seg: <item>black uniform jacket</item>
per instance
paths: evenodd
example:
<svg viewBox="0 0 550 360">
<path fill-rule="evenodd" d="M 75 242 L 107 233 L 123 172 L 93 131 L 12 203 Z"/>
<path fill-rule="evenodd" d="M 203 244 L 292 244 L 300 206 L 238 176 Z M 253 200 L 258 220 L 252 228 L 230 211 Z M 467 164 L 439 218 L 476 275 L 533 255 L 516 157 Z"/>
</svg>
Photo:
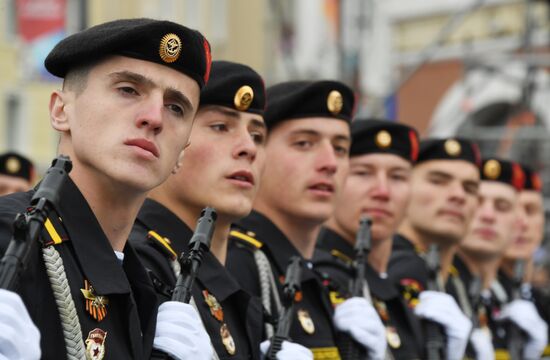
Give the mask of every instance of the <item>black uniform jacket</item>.
<svg viewBox="0 0 550 360">
<path fill-rule="evenodd" d="M 532 291 L 533 291 L 533 296 L 535 304 L 539 313 L 545 322 L 549 325 L 548 334 L 549 344 L 545 348 L 543 353 L 543 357 L 550 357 L 550 295 L 546 290 L 546 292 L 541 289 L 534 287 Z"/>
<path fill-rule="evenodd" d="M 220 359 L 258 359 L 260 355 L 259 345 L 261 341 L 263 328 L 263 315 L 260 299 L 249 295 L 241 287 L 212 253 L 206 253 L 204 257 L 192 290 L 192 295 L 195 301 L 204 325 Z M 174 214 L 162 205 L 148 198 L 140 211 L 130 238 L 144 264 L 149 270 L 157 291 L 162 302 L 171 299 L 171 292 L 176 282 L 174 271 L 170 264 L 172 255 L 181 253 L 188 250 L 188 244 L 193 234 L 190 228 Z M 231 356 L 222 341 L 221 327 L 225 323 L 235 345 L 235 353 Z M 213 295 L 221 307 L 221 311 L 216 313 L 219 318 L 223 313 L 223 320 L 219 320 L 215 317 L 205 299 L 205 294 Z M 148 234 L 151 230 L 171 242 L 164 245 Z"/>
<path fill-rule="evenodd" d="M 47 242 L 53 235 L 61 243 L 54 245 L 62 258 L 72 297 L 74 301 L 80 322 L 84 341 L 95 328 L 104 331 L 104 359 L 149 359 L 151 351 L 158 307 L 156 295 L 148 276 L 131 246 L 127 244 L 124 250 L 125 257 L 122 265 L 116 256 L 109 242 L 86 201 L 75 184 L 69 178 L 61 191 L 60 202 L 56 213 L 51 213 L 49 217 L 55 230 L 42 232 L 42 238 Z M 55 360 L 66 359 L 66 350 L 58 310 L 47 274 L 41 252 L 41 245 L 38 250 L 31 253 L 27 270 L 23 272 L 19 284 L 18 292 L 26 305 L 32 319 L 39 329 L 41 334 L 42 358 Z M 3 254 L 11 238 L 13 220 L 16 214 L 25 210 L 29 204 L 34 191 L 18 193 L 0 198 L 0 246 Z M 105 296 L 108 302 L 104 313 L 100 308 L 96 308 L 85 298 L 81 289 L 85 289 L 85 280 L 92 287 L 94 295 Z M 95 341 L 91 337 L 87 344 Z M 86 310 L 87 300 L 90 311 Z"/>
<path fill-rule="evenodd" d="M 374 305 L 387 329 L 398 334 L 400 341 L 396 342 L 389 339 L 389 346 L 395 359 L 420 359 L 423 346 L 420 323 L 418 319 L 408 307 L 394 285 L 388 279 L 380 277 L 370 265 L 366 263 L 365 275 Z M 323 228 L 320 234 L 314 259 L 314 265 L 316 269 L 327 276 L 325 283 L 331 288 L 331 300 L 335 303 L 340 303 L 339 299 L 349 297 L 349 284 L 353 274 L 350 267 L 354 257 L 354 247 L 335 232 L 327 228 Z"/>
<path fill-rule="evenodd" d="M 406 303 L 412 308 L 418 303 L 418 297 L 421 292 L 427 289 L 429 274 L 425 261 L 420 253 L 415 247 L 413 243 L 402 235 L 396 234 L 393 239 L 392 252 L 388 266 L 388 274 L 390 281 L 399 288 Z"/>
<path fill-rule="evenodd" d="M 264 252 L 268 259 L 277 282 L 279 293 L 282 294 L 282 284 L 289 260 L 293 256 L 301 256 L 283 233 L 267 218 L 258 212 L 253 211 L 248 217 L 238 222 L 236 230 L 250 237 L 254 237 L 257 246 L 255 247 L 243 242 L 240 238 L 232 237 L 229 249 L 227 267 L 247 291 L 257 296 L 261 296 L 259 276 L 253 254 L 257 247 Z M 333 310 L 328 293 L 322 284 L 319 275 L 313 271 L 312 262 L 304 260 L 301 282 L 302 299 L 295 304 L 297 316 L 292 323 L 290 331 L 290 337 L 293 341 L 311 349 L 316 359 L 339 359 L 340 357 L 336 347 L 335 332 L 332 321 Z M 311 320 L 315 330 L 311 333 L 309 325 Z"/>
</svg>

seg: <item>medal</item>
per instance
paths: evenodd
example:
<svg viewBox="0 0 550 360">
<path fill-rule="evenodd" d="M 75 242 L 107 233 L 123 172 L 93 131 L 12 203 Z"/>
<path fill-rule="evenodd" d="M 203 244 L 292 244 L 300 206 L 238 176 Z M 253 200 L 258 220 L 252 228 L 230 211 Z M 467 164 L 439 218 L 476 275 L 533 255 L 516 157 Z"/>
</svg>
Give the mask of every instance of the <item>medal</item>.
<svg viewBox="0 0 550 360">
<path fill-rule="evenodd" d="M 85 306 L 86 310 L 95 320 L 99 322 L 103 320 L 107 313 L 108 297 L 96 295 L 94 289 L 86 279 L 84 289 L 80 289 L 85 299 Z"/>
<path fill-rule="evenodd" d="M 400 337 L 395 327 L 391 326 L 386 326 L 386 337 L 387 341 L 390 346 L 391 347 L 395 349 L 400 347 L 401 346 L 401 342 Z"/>
<path fill-rule="evenodd" d="M 86 340 L 85 341 L 86 348 L 85 353 L 87 360 L 103 360 L 105 353 L 105 340 L 108 333 L 98 328 L 93 329 L 95 330 L 90 331 Z"/>
<path fill-rule="evenodd" d="M 386 304 L 384 302 L 373 299 L 373 302 L 376 309 L 381 319 L 384 323 L 388 321 L 389 319 L 389 313 L 388 313 Z"/>
<path fill-rule="evenodd" d="M 229 355 L 234 355 L 236 351 L 236 347 L 233 339 L 232 336 L 229 331 L 227 324 L 223 323 L 220 329 L 220 333 L 223 345 L 225 346 L 225 348 Z"/>
<path fill-rule="evenodd" d="M 206 303 L 209 306 L 211 315 L 217 320 L 221 323 L 220 332 L 220 336 L 223 344 L 226 350 L 229 355 L 234 355 L 236 352 L 236 345 L 233 338 L 227 325 L 224 321 L 224 315 L 223 310 L 220 304 L 215 297 L 206 290 L 203 290 L 202 293 Z"/>
<path fill-rule="evenodd" d="M 206 290 L 202 291 L 206 304 L 209 306 L 211 314 L 219 321 L 222 322 L 224 317 L 223 310 L 221 306 L 215 297 Z"/>
<path fill-rule="evenodd" d="M 313 322 L 307 310 L 301 309 L 300 308 L 297 312 L 298 319 L 303 329 L 306 333 L 312 335 L 315 331 L 315 327 Z"/>
</svg>

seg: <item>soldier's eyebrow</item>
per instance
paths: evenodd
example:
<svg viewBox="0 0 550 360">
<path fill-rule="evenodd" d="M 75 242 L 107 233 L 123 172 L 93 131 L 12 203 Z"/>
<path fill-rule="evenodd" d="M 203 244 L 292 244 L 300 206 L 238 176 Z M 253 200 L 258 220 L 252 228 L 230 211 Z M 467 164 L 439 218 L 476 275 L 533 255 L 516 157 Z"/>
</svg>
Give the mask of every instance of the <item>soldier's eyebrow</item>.
<svg viewBox="0 0 550 360">
<path fill-rule="evenodd" d="M 108 74 L 112 78 L 116 81 L 126 81 L 141 85 L 146 87 L 153 88 L 162 88 L 153 80 L 147 77 L 137 73 L 129 71 L 121 71 Z M 180 91 L 172 87 L 166 87 L 168 88 L 163 88 L 165 92 L 165 96 L 172 100 L 177 102 L 181 104 L 187 111 L 193 111 L 193 107 L 189 99 Z"/>
<path fill-rule="evenodd" d="M 445 172 L 437 170 L 432 170 L 428 172 L 427 175 L 431 177 L 437 177 L 445 179 L 452 179 L 453 177 L 453 176 Z"/>
<path fill-rule="evenodd" d="M 237 119 L 239 118 L 239 113 L 238 111 L 227 108 L 220 106 L 209 106 L 207 110 L 217 112 L 223 115 Z M 251 120 L 251 125 L 255 127 L 260 128 L 267 129 L 266 125 L 265 125 L 264 121 L 261 120 L 257 118 L 255 118 Z"/>
<path fill-rule="evenodd" d="M 267 131 L 267 128 L 264 122 L 258 119 L 252 119 L 250 123 L 250 125 L 251 125 L 256 128 L 260 128 L 263 129 Z"/>
</svg>

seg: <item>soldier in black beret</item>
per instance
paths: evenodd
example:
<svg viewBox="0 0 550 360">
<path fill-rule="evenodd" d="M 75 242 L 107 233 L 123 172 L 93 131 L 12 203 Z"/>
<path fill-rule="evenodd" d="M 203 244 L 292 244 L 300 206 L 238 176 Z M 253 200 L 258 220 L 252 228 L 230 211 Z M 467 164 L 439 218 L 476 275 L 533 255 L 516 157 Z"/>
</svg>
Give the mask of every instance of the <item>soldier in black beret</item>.
<svg viewBox="0 0 550 360">
<path fill-rule="evenodd" d="M 226 359 L 260 359 L 260 345 L 264 323 L 261 303 L 258 297 L 250 297 L 224 267 L 231 223 L 247 215 L 251 211 L 253 200 L 260 184 L 260 174 L 264 165 L 267 130 L 263 118 L 265 103 L 265 90 L 261 76 L 248 66 L 228 61 L 213 61 L 209 83 L 201 91 L 200 105 L 182 168 L 159 187 L 153 190 L 141 209 L 133 229 L 130 240 L 135 246 L 150 274 L 161 301 L 169 300 L 177 278 L 176 254 L 189 251 L 188 243 L 196 223 L 196 219 L 202 208 L 208 205 L 217 209 L 217 219 L 210 252 L 204 256 L 193 290 L 193 297 L 217 356 Z M 282 359 L 293 358 L 287 346 L 277 356 Z"/>
<path fill-rule="evenodd" d="M 15 152 L 8 152 L 0 155 L 0 196 L 10 194 L 16 192 L 26 191 L 30 189 L 34 180 L 34 165 L 29 159 Z"/>
<path fill-rule="evenodd" d="M 350 170 L 343 189 L 337 196 L 335 211 L 319 235 L 314 264 L 318 270 L 327 274 L 326 283 L 332 292 L 331 299 L 335 306 L 349 296 L 349 282 L 355 275 L 350 266 L 356 258 L 354 248 L 361 218 L 366 216 L 372 220 L 369 255 L 365 271 L 370 298 L 385 329 L 383 338 L 377 342 L 382 344 L 387 342 L 389 350 L 394 359 L 408 359 L 421 358 L 423 351 L 420 323 L 406 304 L 400 293 L 387 278 L 387 264 L 389 260 L 393 234 L 405 214 L 405 210 L 410 196 L 410 176 L 413 165 L 418 157 L 419 143 L 417 132 L 412 127 L 386 120 L 368 119 L 354 121 L 351 128 L 352 142 L 350 153 Z M 365 315 L 360 319 L 364 322 L 373 321 Z"/>
<path fill-rule="evenodd" d="M 466 236 L 460 245 L 458 256 L 469 273 L 481 277 L 481 303 L 475 310 L 479 318 L 480 325 L 491 330 L 492 340 L 497 358 L 508 355 L 508 345 L 512 339 L 507 335 L 511 322 L 520 328 L 525 334 L 524 346 L 520 351 L 519 357 L 529 359 L 539 358 L 546 344 L 547 326 L 538 314 L 532 302 L 521 298 L 519 288 L 516 295 L 508 296 L 504 287 L 497 279 L 497 271 L 503 255 L 514 240 L 523 219 L 519 217 L 519 194 L 522 190 L 525 182 L 525 175 L 519 164 L 498 158 L 488 158 L 483 161 L 482 170 L 482 180 L 480 188 L 480 203 Z"/>
<path fill-rule="evenodd" d="M 545 323 L 550 324 L 550 297 L 541 289 L 531 285 L 533 274 L 533 258 L 534 254 L 541 244 L 544 236 L 545 220 L 544 200 L 542 190 L 542 181 L 539 174 L 530 167 L 520 164 L 524 174 L 525 180 L 524 187 L 518 194 L 519 212 L 518 230 L 514 235 L 512 243 L 507 247 L 501 262 L 498 274 L 498 280 L 505 290 L 510 299 L 518 286 L 514 279 L 514 271 L 517 267 L 518 262 L 523 263 L 525 269 L 523 282 L 520 287 L 522 298 L 533 301 Z M 541 357 L 550 356 L 550 344 L 547 344 Z"/>
<path fill-rule="evenodd" d="M 50 359 L 150 359 L 155 348 L 155 357 L 210 359 L 212 354 L 208 337 L 195 310 L 188 304 L 167 302 L 158 307 L 155 290 L 133 248 L 127 241 L 135 218 L 149 191 L 160 184 L 178 168 L 198 106 L 200 90 L 207 82 L 210 70 L 210 46 L 200 33 L 173 22 L 148 19 L 128 19 L 104 23 L 70 36 L 56 45 L 45 61 L 46 68 L 53 74 L 63 78 L 63 88 L 52 93 L 49 105 L 51 124 L 60 134 L 58 153 L 69 156 L 74 166 L 60 192 L 60 203 L 51 211 L 41 238 L 45 246 L 30 254 L 27 269 L 21 274 L 18 292 L 41 336 L 38 354 L 27 352 L 34 340 L 21 336 L 25 341 L 14 339 L 7 358 L 39 358 Z M 3 197 L 0 201 L 0 247 L 5 250 L 11 235 L 14 216 L 28 207 L 34 191 Z M 29 326 L 29 320 L 22 317 L 13 323 L 16 329 Z"/>
<path fill-rule="evenodd" d="M 341 189 L 347 172 L 350 143 L 350 122 L 353 116 L 354 96 L 351 89 L 338 81 L 293 81 L 275 85 L 267 89 L 267 106 L 264 116 L 269 132 L 266 148 L 266 167 L 262 175 L 260 189 L 254 204 L 254 211 L 245 219 L 238 221 L 233 231 L 226 265 L 246 290 L 261 297 L 264 305 L 272 317 L 277 318 L 281 311 L 282 284 L 289 259 L 294 255 L 302 260 L 301 295 L 295 304 L 296 314 L 290 326 L 290 338 L 312 350 L 315 359 L 340 359 L 340 354 L 335 339 L 337 330 L 333 321 L 337 320 L 327 291 L 311 263 L 317 235 L 321 225 L 333 212 L 336 195 Z M 365 310 L 375 312 L 371 305 L 353 301 L 340 308 L 349 310 L 347 315 L 352 316 Z M 363 344 L 373 339 L 362 327 L 356 332 Z M 266 327 L 267 338 L 271 336 L 273 328 Z M 359 323 L 342 321 L 349 327 Z"/>
<path fill-rule="evenodd" d="M 477 195 L 480 178 L 479 172 L 480 158 L 477 146 L 469 141 L 458 138 L 428 139 L 421 142 L 418 159 L 411 176 L 411 198 L 404 218 L 393 241 L 392 253 L 388 267 L 388 271 L 391 281 L 398 286 L 406 300 L 417 315 L 434 321 L 441 325 L 446 337 L 446 353 L 449 358 L 457 359 L 462 357 L 467 343 L 471 324 L 455 300 L 450 296 L 444 293 L 445 289 L 443 285 L 453 273 L 452 260 L 457 247 L 464 235 L 478 203 Z M 431 281 L 440 292 L 427 291 L 430 278 L 426 258 L 428 248 L 433 244 L 437 245 L 439 257 L 434 262 L 440 266 L 438 278 Z"/>
</svg>

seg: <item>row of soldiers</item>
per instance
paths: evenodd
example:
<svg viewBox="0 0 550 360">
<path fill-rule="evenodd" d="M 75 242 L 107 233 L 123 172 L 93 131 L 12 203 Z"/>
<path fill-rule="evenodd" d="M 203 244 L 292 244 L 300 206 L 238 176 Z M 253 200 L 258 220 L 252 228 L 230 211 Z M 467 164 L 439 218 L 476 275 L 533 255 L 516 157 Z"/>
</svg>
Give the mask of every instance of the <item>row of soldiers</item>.
<svg viewBox="0 0 550 360">
<path fill-rule="evenodd" d="M 338 81 L 289 81 L 266 88 L 260 75 L 245 64 L 211 60 L 209 42 L 198 32 L 169 21 L 130 19 L 101 24 L 61 40 L 44 62 L 49 72 L 64 79 L 62 89 L 53 92 L 49 104 L 51 126 L 60 133 L 58 152 L 71 158 L 72 170 L 56 194 L 59 199 L 49 211 L 35 246 L 25 259 L 16 286 L 0 290 L 0 358 L 15 359 L 422 359 L 498 358 L 515 342 L 519 358 L 540 358 L 548 340 L 548 301 L 511 273 L 516 263 L 528 263 L 542 239 L 543 211 L 540 181 L 535 174 L 513 162 L 494 158 L 482 160 L 474 143 L 460 138 L 419 140 L 416 129 L 386 120 L 354 119 L 355 98 L 352 89 Z M 0 197 L 0 246 L 7 253 L 23 227 L 13 224 L 17 213 L 32 214 L 35 195 L 42 192 L 41 183 L 33 190 Z M 179 257 L 196 254 L 197 249 L 188 242 L 198 230 L 197 218 L 205 206 L 216 208 L 209 250 L 201 249 L 196 273 Z M 189 303 L 177 301 L 173 288 L 196 274 Z"/>
</svg>

